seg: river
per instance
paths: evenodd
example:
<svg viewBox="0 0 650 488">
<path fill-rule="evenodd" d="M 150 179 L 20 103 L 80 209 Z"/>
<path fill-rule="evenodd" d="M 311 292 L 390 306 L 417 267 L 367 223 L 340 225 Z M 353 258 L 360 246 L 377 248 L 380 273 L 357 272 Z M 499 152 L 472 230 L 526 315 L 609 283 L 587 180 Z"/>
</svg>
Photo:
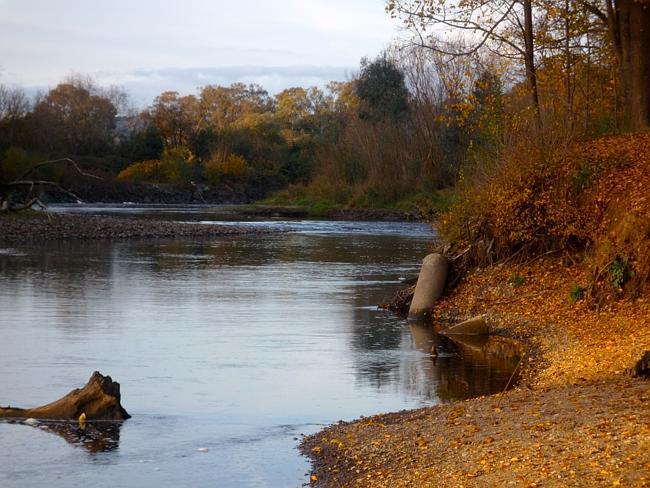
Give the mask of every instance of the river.
<svg viewBox="0 0 650 488">
<path fill-rule="evenodd" d="M 111 376 L 122 384 L 122 403 L 133 417 L 122 425 L 98 431 L 81 431 L 74 426 L 55 429 L 16 423 L 0 423 L 0 487 L 140 487 L 144 486 L 297 487 L 308 481 L 309 464 L 296 450 L 301 434 L 313 433 L 329 423 L 377 413 L 424 406 L 497 391 L 507 383 L 509 370 L 463 356 L 441 343 L 437 359 L 428 354 L 435 339 L 428 330 L 409 327 L 404 321 L 375 307 L 398 288 L 401 279 L 415 275 L 435 236 L 429 226 L 418 223 L 298 221 L 273 219 L 244 223 L 282 230 L 274 234 L 196 240 L 65 242 L 0 247 L 0 405 L 31 406 L 47 403 L 84 384 L 95 369 Z M 223 219 L 223 213 L 200 207 L 130 207 L 85 207 L 80 210 L 95 213 L 133 214 L 196 221 L 205 226 Z"/>
</svg>

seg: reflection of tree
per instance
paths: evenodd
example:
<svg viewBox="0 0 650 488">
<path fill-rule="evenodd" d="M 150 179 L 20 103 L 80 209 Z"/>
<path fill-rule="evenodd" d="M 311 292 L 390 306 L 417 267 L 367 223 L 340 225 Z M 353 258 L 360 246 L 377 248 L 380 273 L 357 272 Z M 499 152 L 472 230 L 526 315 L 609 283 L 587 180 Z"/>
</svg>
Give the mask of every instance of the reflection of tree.
<svg viewBox="0 0 650 488">
<path fill-rule="evenodd" d="M 352 345 L 355 350 L 363 352 L 391 350 L 399 348 L 402 340 L 402 329 L 401 324 L 396 324 L 388 320 L 383 320 L 374 313 L 369 313 L 368 316 L 374 316 L 376 320 L 363 323 L 356 322 L 353 330 Z"/>
<path fill-rule="evenodd" d="M 395 381 L 400 364 L 400 357 L 394 352 L 399 351 L 403 341 L 404 329 L 402 321 L 396 317 L 382 310 L 372 309 L 372 306 L 380 302 L 385 291 L 385 286 L 358 284 L 358 293 L 353 293 L 353 320 L 351 329 L 350 344 L 355 353 L 355 370 L 357 375 L 363 382 L 372 386 L 378 390 Z M 373 276 L 361 275 L 356 278 L 360 281 L 371 281 Z"/>
<path fill-rule="evenodd" d="M 41 297 L 41 303 L 46 304 L 50 313 L 63 318 L 55 323 L 65 323 L 65 330 L 77 332 L 88 326 L 85 311 L 92 307 L 92 301 L 105 296 L 109 288 L 108 279 L 111 274 L 112 247 L 110 243 L 85 241 L 83 242 L 54 242 L 19 246 L 22 254 L 18 256 L 0 256 L 0 270 L 3 282 L 8 286 L 3 287 L 1 309 L 4 303 L 11 304 L 4 313 L 17 313 L 16 304 L 24 303 L 25 297 Z M 22 315 L 21 321 L 38 321 L 37 315 L 33 306 L 28 312 Z"/>
</svg>

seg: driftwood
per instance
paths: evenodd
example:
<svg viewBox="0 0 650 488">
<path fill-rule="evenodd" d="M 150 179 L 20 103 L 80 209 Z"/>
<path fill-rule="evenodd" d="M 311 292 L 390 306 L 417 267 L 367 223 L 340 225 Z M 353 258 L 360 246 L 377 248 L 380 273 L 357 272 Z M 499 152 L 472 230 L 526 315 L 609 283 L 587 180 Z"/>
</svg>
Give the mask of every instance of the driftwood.
<svg viewBox="0 0 650 488">
<path fill-rule="evenodd" d="M 9 407 L 0 407 L 0 418 L 11 419 L 25 419 L 29 418 L 45 420 L 92 421 L 98 420 L 121 421 L 131 417 L 121 405 L 120 385 L 108 376 L 104 376 L 96 370 L 83 388 L 73 390 L 62 398 L 44 406 L 28 409 Z"/>
<path fill-rule="evenodd" d="M 101 180 L 102 178 L 83 171 L 75 161 L 69 158 L 59 158 L 61 159 L 50 160 L 39 163 L 31 167 L 16 179 L 12 181 L 4 182 L 0 180 L 0 213 L 30 209 L 34 205 L 44 208 L 46 207 L 41 200 L 42 189 L 49 188 L 66 195 L 79 203 L 81 202 L 81 198 L 71 191 L 63 187 L 58 183 L 53 181 L 40 179 L 28 178 L 31 174 L 36 172 L 41 168 L 61 163 L 71 166 L 76 172 L 82 176 Z M 21 202 L 14 202 L 12 199 L 13 190 L 17 190 L 23 198 Z"/>
</svg>

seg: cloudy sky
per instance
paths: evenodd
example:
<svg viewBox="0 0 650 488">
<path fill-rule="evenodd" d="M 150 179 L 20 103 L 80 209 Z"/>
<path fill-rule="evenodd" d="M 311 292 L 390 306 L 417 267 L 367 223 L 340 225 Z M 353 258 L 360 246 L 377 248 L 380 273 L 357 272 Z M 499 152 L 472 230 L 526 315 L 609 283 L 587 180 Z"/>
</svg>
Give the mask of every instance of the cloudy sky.
<svg viewBox="0 0 650 488">
<path fill-rule="evenodd" d="M 323 85 L 330 80 L 344 80 L 357 68 L 361 57 L 377 55 L 397 34 L 396 25 L 384 11 L 384 0 L 253 0 L 243 1 L 201 0 L 0 0 L 0 83 L 20 85 L 29 89 L 52 87 L 64 77 L 72 73 L 90 74 L 102 84 L 122 84 L 139 105 L 146 105 L 161 91 L 171 89 L 184 93 L 193 93 L 197 87 L 209 84 L 229 84 L 236 81 L 260 83 L 273 94 L 289 86 Z"/>
</svg>

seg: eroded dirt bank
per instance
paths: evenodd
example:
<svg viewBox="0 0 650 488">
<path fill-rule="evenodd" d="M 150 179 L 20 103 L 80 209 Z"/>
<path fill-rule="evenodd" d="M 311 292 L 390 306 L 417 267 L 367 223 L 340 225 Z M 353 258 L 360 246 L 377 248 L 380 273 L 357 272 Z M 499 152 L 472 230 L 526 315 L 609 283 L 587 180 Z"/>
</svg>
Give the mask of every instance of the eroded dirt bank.
<svg viewBox="0 0 650 488">
<path fill-rule="evenodd" d="M 650 308 L 647 295 L 632 301 L 618 301 L 601 310 L 590 309 L 582 299 L 572 303 L 571 291 L 586 279 L 586 270 L 578 265 L 567 267 L 560 258 L 549 257 L 529 264 L 500 266 L 475 272 L 435 307 L 434 321 L 453 315 L 462 317 L 485 312 L 493 332 L 521 339 L 529 346 L 519 387 L 504 394 L 418 410 L 387 414 L 332 426 L 317 434 L 304 438 L 302 451 L 313 459 L 314 466 L 312 484 L 320 486 L 436 486 L 650 486 L 650 381 L 630 377 L 628 371 L 650 346 Z"/>
</svg>

